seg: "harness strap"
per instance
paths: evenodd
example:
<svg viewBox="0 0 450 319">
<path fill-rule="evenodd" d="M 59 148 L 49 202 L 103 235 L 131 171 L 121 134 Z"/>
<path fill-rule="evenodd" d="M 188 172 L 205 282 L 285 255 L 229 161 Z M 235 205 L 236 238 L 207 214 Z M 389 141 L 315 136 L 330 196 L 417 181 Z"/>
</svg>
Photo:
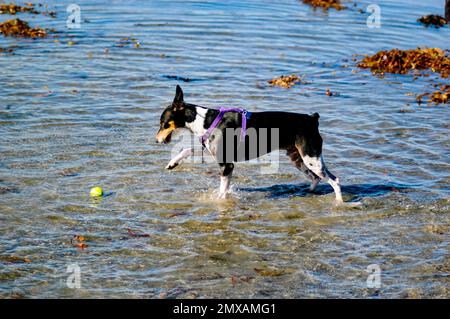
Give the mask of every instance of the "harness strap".
<svg viewBox="0 0 450 319">
<path fill-rule="evenodd" d="M 238 112 L 242 114 L 242 128 L 241 132 L 240 141 L 243 142 L 245 138 L 246 135 L 247 121 L 250 117 L 251 113 L 244 109 L 236 108 L 226 108 L 220 107 L 219 112 L 219 113 L 205 133 L 200 137 L 200 141 L 203 145 L 217 126 L 223 117 L 226 112 Z"/>
</svg>

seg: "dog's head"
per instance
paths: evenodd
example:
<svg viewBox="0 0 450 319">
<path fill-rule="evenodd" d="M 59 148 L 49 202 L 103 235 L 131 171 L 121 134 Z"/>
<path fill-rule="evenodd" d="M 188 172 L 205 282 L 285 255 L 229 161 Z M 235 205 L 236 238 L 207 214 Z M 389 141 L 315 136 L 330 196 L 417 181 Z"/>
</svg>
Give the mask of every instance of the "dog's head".
<svg viewBox="0 0 450 319">
<path fill-rule="evenodd" d="M 161 116 L 160 123 L 160 128 L 156 136 L 157 143 L 170 143 L 172 134 L 175 129 L 185 127 L 186 123 L 186 118 L 185 111 L 186 105 L 183 98 L 183 92 L 180 86 L 177 84 L 175 97 L 171 105 L 166 108 L 163 112 Z"/>
</svg>

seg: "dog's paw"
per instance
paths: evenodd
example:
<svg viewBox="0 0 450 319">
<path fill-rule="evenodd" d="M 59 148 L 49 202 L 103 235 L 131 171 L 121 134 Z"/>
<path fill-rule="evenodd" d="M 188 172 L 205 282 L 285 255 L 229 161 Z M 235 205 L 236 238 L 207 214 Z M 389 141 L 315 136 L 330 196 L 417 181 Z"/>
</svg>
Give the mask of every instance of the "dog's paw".
<svg viewBox="0 0 450 319">
<path fill-rule="evenodd" d="M 224 193 L 220 193 L 217 195 L 217 199 L 222 200 L 227 199 L 228 195 L 228 193 L 226 192 L 222 192 Z"/>
<path fill-rule="evenodd" d="M 347 207 L 354 208 L 358 208 L 363 207 L 363 203 L 360 201 L 356 201 L 358 202 L 345 202 L 341 204 L 344 205 Z"/>
<path fill-rule="evenodd" d="M 171 170 L 179 165 L 177 164 L 179 163 L 175 163 L 169 162 L 167 166 L 166 165 L 165 169 Z"/>
</svg>

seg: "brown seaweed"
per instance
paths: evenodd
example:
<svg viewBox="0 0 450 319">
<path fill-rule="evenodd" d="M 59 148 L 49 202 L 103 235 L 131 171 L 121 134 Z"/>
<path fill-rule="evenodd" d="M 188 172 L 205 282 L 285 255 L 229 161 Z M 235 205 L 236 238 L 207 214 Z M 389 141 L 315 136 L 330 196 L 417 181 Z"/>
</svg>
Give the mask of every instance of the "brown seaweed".
<svg viewBox="0 0 450 319">
<path fill-rule="evenodd" d="M 428 104 L 432 103 L 439 104 L 444 104 L 449 103 L 450 93 L 450 85 L 441 85 L 439 89 L 431 93 L 424 93 L 417 96 L 416 97 L 417 102 L 420 106 L 421 105 L 423 98 L 425 97 L 428 98 L 424 101 L 428 102 Z"/>
<path fill-rule="evenodd" d="M 333 8 L 337 10 L 342 10 L 347 8 L 342 4 L 340 0 L 302 0 L 304 4 L 306 4 L 310 5 L 314 8 L 318 8 L 319 7 L 326 11 L 330 8 Z"/>
<path fill-rule="evenodd" d="M 13 53 L 14 51 L 14 49 L 12 48 L 0 48 L 0 53 Z"/>
<path fill-rule="evenodd" d="M 301 78 L 295 74 L 291 74 L 293 75 L 285 76 L 281 76 L 268 81 L 269 84 L 273 86 L 279 86 L 285 88 L 289 88 L 299 83 L 305 83 L 302 78 Z"/>
<path fill-rule="evenodd" d="M 28 23 L 22 20 L 18 19 L 13 19 L 0 23 L 0 32 L 5 36 L 19 37 L 28 38 L 42 38 L 47 36 L 47 32 L 43 29 L 37 27 L 35 28 L 30 27 Z"/>
<path fill-rule="evenodd" d="M 17 5 L 10 3 L 12 4 L 0 4 L 0 14 L 7 14 L 14 15 L 19 12 L 26 12 L 34 14 L 39 14 L 40 12 L 36 10 L 35 11 L 34 4 L 30 3 L 27 3 L 27 6 L 21 6 Z"/>
<path fill-rule="evenodd" d="M 26 257 L 22 257 L 5 255 L 0 255 L 0 262 L 9 263 L 30 263 L 31 261 L 30 259 Z"/>
<path fill-rule="evenodd" d="M 133 231 L 129 228 L 127 228 L 128 235 L 132 237 L 150 237 L 150 234 L 144 233 L 138 233 Z"/>
<path fill-rule="evenodd" d="M 140 41 L 138 39 L 129 37 L 123 37 L 125 38 L 121 38 L 115 45 L 117 47 L 125 47 L 131 45 L 132 45 L 136 48 L 139 48 L 141 45 Z"/>
<path fill-rule="evenodd" d="M 14 15 L 18 13 L 22 13 L 41 14 L 50 16 L 54 18 L 56 17 L 56 12 L 54 11 L 42 11 L 42 12 L 35 9 L 35 5 L 33 3 L 29 2 L 24 6 L 17 5 L 13 3 L 7 4 L 0 4 L 0 14 L 7 14 Z M 43 5 L 38 5 L 41 6 Z"/>
<path fill-rule="evenodd" d="M 88 246 L 85 242 L 85 237 L 81 235 L 74 235 L 72 239 L 71 240 L 71 244 L 72 246 L 77 248 L 84 249 L 88 247 Z"/>
<path fill-rule="evenodd" d="M 291 273 L 292 271 L 292 269 L 279 269 L 271 267 L 268 267 L 264 268 L 254 268 L 254 271 L 260 275 L 263 276 L 267 276 L 276 277 Z"/>
<path fill-rule="evenodd" d="M 416 20 L 421 23 L 426 27 L 433 26 L 436 28 L 439 28 L 445 26 L 447 23 L 446 19 L 443 17 L 439 15 L 427 15 L 422 17 Z"/>
<path fill-rule="evenodd" d="M 416 48 L 418 49 L 404 50 L 395 49 L 388 51 L 381 51 L 372 56 L 366 56 L 356 65 L 361 68 L 370 68 L 373 74 L 378 74 L 382 75 L 386 73 L 407 74 L 412 71 L 415 79 L 419 76 L 429 77 L 431 74 L 420 71 L 429 71 L 439 73 L 442 78 L 448 78 L 450 74 L 450 57 L 447 50 L 445 51 L 438 48 Z M 420 105 L 424 99 L 428 104 L 433 103 L 437 104 L 449 102 L 450 92 L 450 85 L 441 85 L 440 89 L 433 92 L 427 92 L 416 96 L 417 103 Z M 435 87 L 439 86 L 437 83 Z"/>
<path fill-rule="evenodd" d="M 388 51 L 380 51 L 374 55 L 365 57 L 356 65 L 361 68 L 370 68 L 374 74 L 394 73 L 399 74 L 407 74 L 413 70 L 417 70 L 421 71 L 425 70 L 429 70 L 440 74 L 442 78 L 447 78 L 450 74 L 450 57 L 445 51 L 438 48 L 416 48 L 418 49 L 404 50 L 395 49 Z M 417 75 L 426 75 L 420 73 Z"/>
</svg>

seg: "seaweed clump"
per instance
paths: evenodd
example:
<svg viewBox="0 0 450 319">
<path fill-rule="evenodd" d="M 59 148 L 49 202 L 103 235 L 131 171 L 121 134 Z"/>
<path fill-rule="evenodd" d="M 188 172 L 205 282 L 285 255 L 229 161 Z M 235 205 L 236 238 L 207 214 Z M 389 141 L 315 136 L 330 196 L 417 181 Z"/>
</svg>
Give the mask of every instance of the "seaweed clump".
<svg viewBox="0 0 450 319">
<path fill-rule="evenodd" d="M 439 15 L 427 15 L 422 17 L 416 20 L 421 23 L 426 27 L 433 26 L 436 28 L 438 28 L 442 27 L 447 24 L 447 22 L 445 18 Z"/>
<path fill-rule="evenodd" d="M 269 84 L 273 86 L 279 86 L 285 88 L 289 88 L 293 86 L 298 83 L 304 83 L 304 81 L 298 76 L 294 74 L 287 76 L 281 76 L 268 81 Z"/>
<path fill-rule="evenodd" d="M 449 103 L 450 93 L 450 85 L 441 85 L 439 89 L 431 93 L 424 93 L 417 96 L 416 97 L 417 103 L 420 105 L 424 97 L 427 97 L 428 104 L 433 102 L 437 105 L 438 104 L 442 104 Z"/>
<path fill-rule="evenodd" d="M 395 73 L 396 74 L 407 74 L 413 70 L 415 77 L 419 75 L 426 76 L 430 75 L 419 71 L 430 70 L 428 71 L 439 73 L 442 78 L 448 78 L 450 74 L 450 57 L 447 50 L 445 51 L 438 48 L 426 48 L 422 49 L 419 48 L 411 50 L 403 50 L 395 49 L 388 51 L 381 51 L 372 56 L 366 56 L 356 65 L 361 68 L 370 68 L 373 74 Z M 449 103 L 450 91 L 450 85 L 444 84 L 443 85 L 435 84 L 434 87 L 440 87 L 433 92 L 427 92 L 416 96 L 417 103 L 420 105 L 425 97 L 429 104 L 431 103 L 439 104 Z"/>
<path fill-rule="evenodd" d="M 342 5 L 341 1 L 339 0 L 303 0 L 303 3 L 308 4 L 315 8 L 319 7 L 326 11 L 330 8 L 333 8 L 337 10 L 341 10 L 346 9 L 346 7 Z"/>
<path fill-rule="evenodd" d="M 54 11 L 43 11 L 41 12 L 35 9 L 35 5 L 33 3 L 29 2 L 24 6 L 20 6 L 12 3 L 10 4 L 0 4 L 0 14 L 7 14 L 14 15 L 18 13 L 22 13 L 41 14 L 50 16 L 54 18 L 56 17 L 56 12 Z M 40 4 L 39 3 L 39 7 L 42 7 L 44 5 Z M 45 8 L 47 8 L 47 5 L 45 5 Z"/>
<path fill-rule="evenodd" d="M 14 15 L 19 12 L 26 12 L 34 14 L 39 14 L 40 12 L 36 10 L 35 11 L 34 4 L 30 3 L 26 5 L 28 6 L 21 6 L 13 4 L 0 4 L 0 14 L 9 14 Z"/>
<path fill-rule="evenodd" d="M 0 54 L 7 53 L 13 53 L 14 50 L 11 48 L 9 48 L 5 49 L 0 47 Z M 0 188 L 0 194 L 1 192 L 1 186 Z"/>
<path fill-rule="evenodd" d="M 30 27 L 28 23 L 22 20 L 18 19 L 13 19 L 0 23 L 0 31 L 4 36 L 8 36 L 28 38 L 42 38 L 47 36 L 47 32 L 43 29 L 39 28 L 34 28 Z"/>
<path fill-rule="evenodd" d="M 137 39 L 136 38 L 124 37 L 125 38 L 121 38 L 115 45 L 117 47 L 124 47 L 132 44 L 135 48 L 139 48 L 141 45 L 140 41 Z"/>
<path fill-rule="evenodd" d="M 404 50 L 394 49 L 390 51 L 380 51 L 374 55 L 365 57 L 356 65 L 361 68 L 370 68 L 374 74 L 394 73 L 399 74 L 408 74 L 410 70 L 430 70 L 434 72 L 440 73 L 442 78 L 448 78 L 450 74 L 450 58 L 446 53 L 446 52 L 438 48 L 428 48 L 422 49 L 418 48 L 411 50 Z"/>
</svg>

